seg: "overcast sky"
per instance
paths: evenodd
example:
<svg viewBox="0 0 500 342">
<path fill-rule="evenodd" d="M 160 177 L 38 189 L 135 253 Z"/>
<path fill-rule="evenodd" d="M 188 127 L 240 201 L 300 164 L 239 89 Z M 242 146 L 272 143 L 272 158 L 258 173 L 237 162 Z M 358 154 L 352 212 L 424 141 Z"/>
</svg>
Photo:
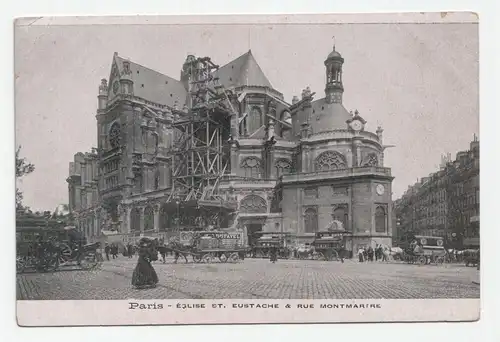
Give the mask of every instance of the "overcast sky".
<svg viewBox="0 0 500 342">
<path fill-rule="evenodd" d="M 97 92 L 100 79 L 109 77 L 112 58 L 115 51 L 133 61 L 178 79 L 185 55 L 210 56 L 215 63 L 222 65 L 250 50 L 275 89 L 283 93 L 288 103 L 308 85 L 318 98 L 324 96 L 325 75 L 323 62 L 332 48 L 332 36 L 336 36 L 336 48 L 345 58 L 343 78 L 345 90 L 344 105 L 349 110 L 357 109 L 367 122 L 367 129 L 374 132 L 378 124 L 384 128 L 384 143 L 397 146 L 385 152 L 385 166 L 393 168 L 393 199 L 399 198 L 409 184 L 438 169 L 441 154 L 467 149 L 474 133 L 479 134 L 478 58 L 478 26 L 474 24 L 343 24 L 339 25 L 184 25 L 140 25 L 25 26 L 16 28 L 16 145 L 22 145 L 22 154 L 35 164 L 37 170 L 22 180 L 21 188 L 24 192 L 24 203 L 35 210 L 52 210 L 59 204 L 68 202 L 67 182 L 68 165 L 77 151 L 87 152 L 96 144 L 96 118 Z"/>
</svg>

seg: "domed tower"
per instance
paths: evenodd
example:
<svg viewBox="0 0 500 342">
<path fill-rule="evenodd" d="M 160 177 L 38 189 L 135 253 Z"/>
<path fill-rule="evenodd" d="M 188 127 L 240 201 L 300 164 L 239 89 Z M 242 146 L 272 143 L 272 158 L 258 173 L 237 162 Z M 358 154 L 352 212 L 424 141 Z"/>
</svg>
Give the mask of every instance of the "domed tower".
<svg viewBox="0 0 500 342">
<path fill-rule="evenodd" d="M 344 91 L 342 80 L 342 68 L 344 61 L 340 53 L 335 50 L 335 44 L 333 50 L 328 56 L 324 63 L 326 68 L 326 85 L 325 92 L 326 102 L 330 104 L 333 103 L 342 103 L 342 95 Z"/>
</svg>

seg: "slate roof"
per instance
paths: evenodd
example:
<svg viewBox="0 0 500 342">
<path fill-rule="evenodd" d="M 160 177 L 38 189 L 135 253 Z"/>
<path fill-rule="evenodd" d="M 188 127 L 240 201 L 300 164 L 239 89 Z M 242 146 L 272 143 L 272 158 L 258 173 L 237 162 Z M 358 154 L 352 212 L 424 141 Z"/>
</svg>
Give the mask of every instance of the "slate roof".
<svg viewBox="0 0 500 342">
<path fill-rule="evenodd" d="M 153 102 L 164 105 L 173 106 L 177 99 L 180 108 L 186 103 L 187 92 L 182 83 L 175 79 L 161 73 L 119 56 L 116 52 L 112 64 L 117 66 L 120 75 L 123 70 L 123 62 L 126 61 L 130 62 L 131 77 L 134 84 L 134 95 Z M 266 86 L 272 88 L 272 86 L 255 59 L 251 50 L 232 61 L 218 69 L 213 75 L 219 78 L 219 83 L 227 88 L 236 87 L 245 85 L 256 86 Z M 109 100 L 114 96 L 112 89 L 114 80 L 111 73 L 109 85 Z"/>
<path fill-rule="evenodd" d="M 250 49 L 248 52 L 244 54 L 218 69 L 214 74 L 214 76 L 219 77 L 219 83 L 227 88 L 236 87 L 245 85 L 254 86 L 265 86 L 272 88 L 271 84 L 258 64 Z"/>
<path fill-rule="evenodd" d="M 313 134 L 338 129 L 347 129 L 347 125 L 346 121 L 350 119 L 351 115 L 341 103 L 327 103 L 325 97 L 312 102 L 312 106 L 313 112 L 309 122 Z"/>
<path fill-rule="evenodd" d="M 119 72 L 121 73 L 123 69 L 123 61 L 127 60 L 130 63 L 131 77 L 134 84 L 134 95 L 153 102 L 164 105 L 173 106 L 176 99 L 181 108 L 186 102 L 187 92 L 184 86 L 181 82 L 154 70 L 151 69 L 119 56 L 115 54 L 114 58 L 114 62 L 118 67 Z M 110 88 L 112 88 L 112 85 L 110 81 Z M 108 91 L 111 95 L 112 90 Z"/>
</svg>

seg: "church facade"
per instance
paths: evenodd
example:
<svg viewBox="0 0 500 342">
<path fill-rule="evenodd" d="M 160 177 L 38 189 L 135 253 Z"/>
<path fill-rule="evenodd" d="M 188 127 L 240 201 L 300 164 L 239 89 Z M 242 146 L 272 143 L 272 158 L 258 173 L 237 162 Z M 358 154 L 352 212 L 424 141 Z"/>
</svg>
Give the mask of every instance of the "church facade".
<svg viewBox="0 0 500 342">
<path fill-rule="evenodd" d="M 216 188 L 219 213 L 217 224 L 226 229 L 239 229 L 249 236 L 258 231 L 290 233 L 300 242 L 312 241 L 316 232 L 340 226 L 353 234 L 346 247 L 349 251 L 375 243 L 391 244 L 392 229 L 391 170 L 384 166 L 384 147 L 381 126 L 374 132 L 365 131 L 366 122 L 359 113 L 346 110 L 342 103 L 344 89 L 342 80 L 344 59 L 334 48 L 324 61 L 326 78 L 324 96 L 319 98 L 308 88 L 289 102 L 272 86 L 250 51 L 207 75 L 228 91 L 227 101 L 234 112 L 227 124 L 228 135 L 213 136 L 220 141 L 220 153 L 213 163 L 203 161 L 186 163 L 187 173 L 198 167 L 204 169 L 220 167 L 220 175 L 209 190 Z M 197 121 L 192 114 L 195 107 L 187 67 L 196 57 L 188 55 L 179 81 L 123 58 L 114 53 L 109 80 L 103 79 L 99 88 L 97 116 L 97 148 L 87 153 L 77 153 L 70 165 L 68 184 L 70 209 L 74 214 L 80 227 L 91 240 L 103 230 L 111 230 L 126 235 L 149 234 L 165 235 L 183 229 L 201 229 L 209 223 L 186 211 L 201 210 L 199 204 L 189 207 L 190 195 L 180 198 L 173 194 L 176 182 L 180 179 L 178 156 L 183 146 L 180 122 L 187 120 Z"/>
</svg>

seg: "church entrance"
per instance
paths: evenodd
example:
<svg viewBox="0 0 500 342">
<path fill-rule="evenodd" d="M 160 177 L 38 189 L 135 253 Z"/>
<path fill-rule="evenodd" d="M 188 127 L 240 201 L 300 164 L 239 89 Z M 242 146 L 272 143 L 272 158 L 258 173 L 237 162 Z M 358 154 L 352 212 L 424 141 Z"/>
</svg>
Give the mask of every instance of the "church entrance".
<svg viewBox="0 0 500 342">
<path fill-rule="evenodd" d="M 253 246 L 255 241 L 255 240 L 259 238 L 259 236 L 256 236 L 255 233 L 260 232 L 261 232 L 263 228 L 263 224 L 259 223 L 249 223 L 251 224 L 246 224 L 247 229 L 248 245 L 249 246 Z"/>
</svg>

